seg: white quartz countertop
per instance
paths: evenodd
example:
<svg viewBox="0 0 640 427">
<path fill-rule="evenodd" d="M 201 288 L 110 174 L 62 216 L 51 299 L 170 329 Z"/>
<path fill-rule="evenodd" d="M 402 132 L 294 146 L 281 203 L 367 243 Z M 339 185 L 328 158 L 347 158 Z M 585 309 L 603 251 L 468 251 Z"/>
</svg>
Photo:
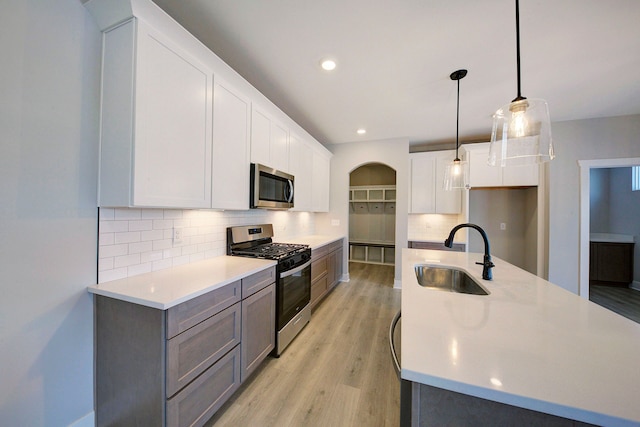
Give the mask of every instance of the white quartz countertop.
<svg viewBox="0 0 640 427">
<path fill-rule="evenodd" d="M 284 239 L 279 239 L 276 237 L 274 237 L 274 241 L 282 243 L 291 243 L 304 244 L 309 245 L 312 250 L 317 249 L 321 247 L 334 242 L 341 239 L 346 237 L 342 235 L 308 235 L 306 236 L 301 236 Z"/>
<path fill-rule="evenodd" d="M 402 378 L 421 383 L 474 396 L 599 425 L 640 426 L 640 405 L 637 400 L 640 389 L 640 325 L 510 264 L 494 256 L 493 282 L 481 280 L 482 267 L 474 263 L 482 259 L 483 254 L 411 249 L 403 249 L 401 349 Z M 416 264 L 459 267 L 473 276 L 491 294 L 484 296 L 452 293 L 424 288 L 418 284 L 414 271 Z"/>
<path fill-rule="evenodd" d="M 160 309 L 166 309 L 255 273 L 276 265 L 275 261 L 241 257 L 221 256 L 210 259 L 122 279 L 89 286 L 88 291 L 95 294 L 115 298 L 125 301 Z"/>
<path fill-rule="evenodd" d="M 607 233 L 590 233 L 590 242 L 598 242 L 619 243 L 634 243 L 634 236 L 632 235 L 617 234 Z"/>
</svg>

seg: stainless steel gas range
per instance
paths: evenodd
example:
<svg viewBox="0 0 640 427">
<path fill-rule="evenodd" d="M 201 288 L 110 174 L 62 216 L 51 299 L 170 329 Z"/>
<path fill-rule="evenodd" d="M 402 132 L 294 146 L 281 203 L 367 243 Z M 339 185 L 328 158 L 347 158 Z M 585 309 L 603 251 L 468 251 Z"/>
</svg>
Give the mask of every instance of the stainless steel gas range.
<svg viewBox="0 0 640 427">
<path fill-rule="evenodd" d="M 273 353 L 278 357 L 309 321 L 311 316 L 310 302 L 311 288 L 311 250 L 308 245 L 273 243 L 273 228 L 271 224 L 240 226 L 227 228 L 227 255 L 242 256 L 267 259 L 277 261 L 276 271 L 277 275 L 276 288 L 276 347 Z"/>
</svg>

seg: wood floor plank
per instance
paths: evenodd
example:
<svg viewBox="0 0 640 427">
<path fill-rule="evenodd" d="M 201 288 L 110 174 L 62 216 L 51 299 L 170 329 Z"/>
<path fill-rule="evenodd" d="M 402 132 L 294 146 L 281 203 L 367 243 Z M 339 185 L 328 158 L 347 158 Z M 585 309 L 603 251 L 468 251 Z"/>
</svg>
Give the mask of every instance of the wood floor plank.
<svg viewBox="0 0 640 427">
<path fill-rule="evenodd" d="M 350 267 L 350 282 L 339 284 L 313 312 L 311 321 L 279 358 L 269 358 L 209 422 L 206 426 L 310 426 L 397 426 L 399 422 L 399 381 L 395 374 L 388 348 L 387 333 L 390 322 L 400 306 L 400 291 L 393 288 L 393 266 L 352 263 Z"/>
<path fill-rule="evenodd" d="M 640 291 L 635 290 L 628 287 L 623 287 L 600 285 L 590 285 L 589 299 L 593 302 L 617 313 L 640 324 Z"/>
</svg>

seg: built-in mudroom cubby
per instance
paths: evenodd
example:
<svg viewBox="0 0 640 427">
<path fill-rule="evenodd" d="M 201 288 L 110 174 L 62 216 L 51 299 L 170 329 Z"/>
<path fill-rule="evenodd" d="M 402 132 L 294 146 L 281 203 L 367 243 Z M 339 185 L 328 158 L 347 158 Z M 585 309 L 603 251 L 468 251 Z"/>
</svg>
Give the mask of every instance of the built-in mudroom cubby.
<svg viewBox="0 0 640 427">
<path fill-rule="evenodd" d="M 350 176 L 349 203 L 350 208 L 349 221 L 349 261 L 393 265 L 395 258 L 395 229 L 396 201 L 395 170 L 381 164 L 367 164 L 353 171 Z"/>
</svg>

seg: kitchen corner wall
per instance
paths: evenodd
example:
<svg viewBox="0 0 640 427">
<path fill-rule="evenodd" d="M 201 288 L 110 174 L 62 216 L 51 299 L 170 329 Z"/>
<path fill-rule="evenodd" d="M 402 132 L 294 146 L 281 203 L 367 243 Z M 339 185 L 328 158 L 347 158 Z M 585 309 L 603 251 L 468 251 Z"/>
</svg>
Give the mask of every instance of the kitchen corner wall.
<svg viewBox="0 0 640 427">
<path fill-rule="evenodd" d="M 153 209 L 101 208 L 99 226 L 98 273 L 98 283 L 129 277 L 149 272 L 168 268 L 226 254 L 226 228 L 232 226 L 271 223 L 274 227 L 274 241 L 280 241 L 302 235 L 311 235 L 315 233 L 314 214 L 305 212 L 273 211 L 259 209 L 246 211 L 225 211 Z M 174 244 L 173 237 L 173 228 L 180 228 L 183 234 L 182 241 Z"/>
</svg>

